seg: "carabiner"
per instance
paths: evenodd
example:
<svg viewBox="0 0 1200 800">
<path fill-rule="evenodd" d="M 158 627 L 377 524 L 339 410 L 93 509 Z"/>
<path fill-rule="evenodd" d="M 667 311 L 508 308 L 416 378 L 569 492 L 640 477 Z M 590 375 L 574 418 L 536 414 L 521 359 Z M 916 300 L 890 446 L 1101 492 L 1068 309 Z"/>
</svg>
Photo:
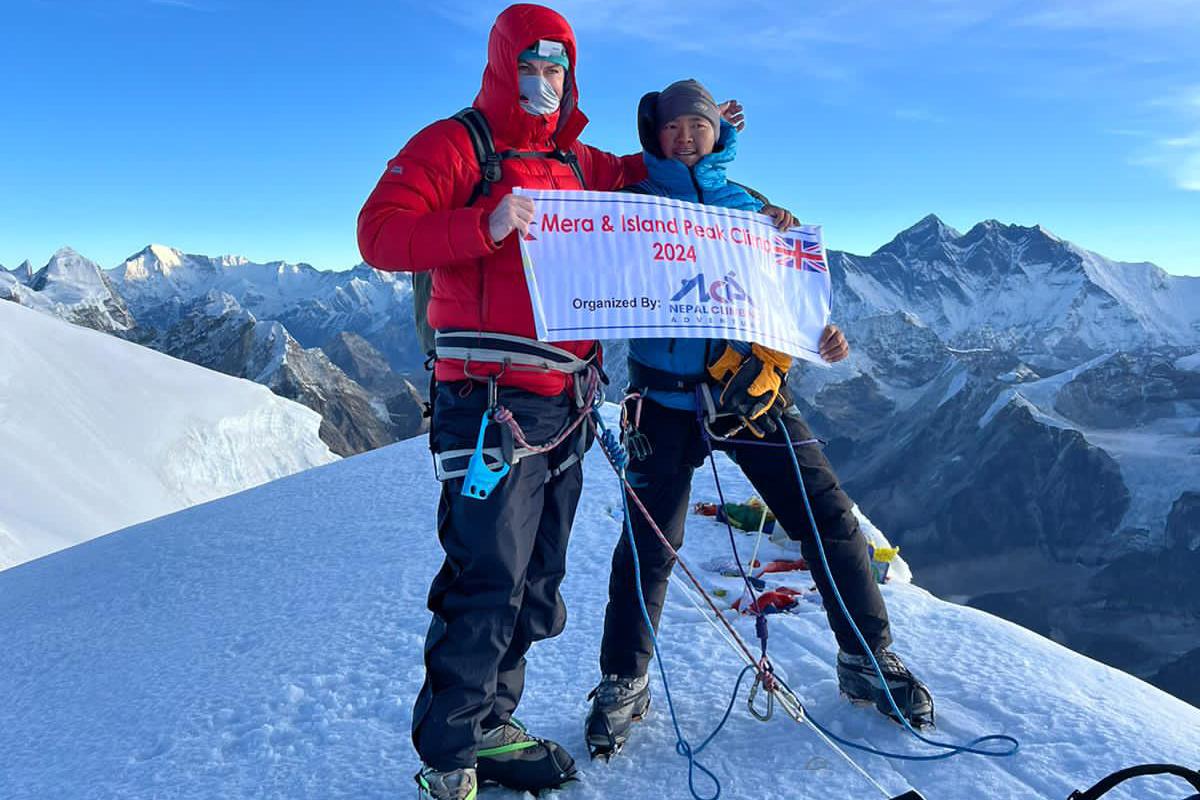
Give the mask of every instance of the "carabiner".
<svg viewBox="0 0 1200 800">
<path fill-rule="evenodd" d="M 772 691 L 767 690 L 767 704 L 765 712 L 760 712 L 755 704 L 755 699 L 759 691 L 759 687 L 763 685 L 763 680 L 762 675 L 760 672 L 756 677 L 755 682 L 750 691 L 748 699 L 748 707 L 751 714 L 757 719 L 764 722 L 768 721 L 772 718 L 774 710 L 774 695 Z"/>
</svg>

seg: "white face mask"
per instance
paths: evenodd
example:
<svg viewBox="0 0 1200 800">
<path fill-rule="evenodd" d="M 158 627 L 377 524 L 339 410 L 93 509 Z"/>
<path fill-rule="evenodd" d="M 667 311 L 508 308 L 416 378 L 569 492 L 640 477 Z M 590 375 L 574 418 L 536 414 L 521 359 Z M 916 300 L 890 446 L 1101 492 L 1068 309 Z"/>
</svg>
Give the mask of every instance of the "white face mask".
<svg viewBox="0 0 1200 800">
<path fill-rule="evenodd" d="M 520 98 L 519 103 L 522 109 L 533 115 L 542 115 L 551 114 L 559 108 L 560 100 L 553 87 L 545 79 L 538 75 L 520 75 L 519 80 L 519 90 Z"/>
</svg>

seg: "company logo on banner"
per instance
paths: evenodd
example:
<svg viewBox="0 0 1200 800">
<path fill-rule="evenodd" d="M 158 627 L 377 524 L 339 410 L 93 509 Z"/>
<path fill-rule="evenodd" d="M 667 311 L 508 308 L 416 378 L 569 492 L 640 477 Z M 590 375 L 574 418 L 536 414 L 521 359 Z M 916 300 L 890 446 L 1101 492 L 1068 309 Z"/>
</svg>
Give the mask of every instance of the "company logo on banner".
<svg viewBox="0 0 1200 800">
<path fill-rule="evenodd" d="M 551 341 L 603 338 L 720 338 L 757 342 L 821 364 L 816 348 L 830 309 L 830 281 L 820 226 L 802 225 L 780 233 L 764 215 L 644 195 L 600 192 L 516 190 L 534 200 L 535 216 L 520 245 L 539 339 Z"/>
<path fill-rule="evenodd" d="M 706 283 L 705 276 L 701 273 L 682 281 L 682 287 L 670 298 L 670 302 L 678 302 L 683 300 L 694 291 L 697 296 L 695 299 L 700 303 L 713 302 L 724 305 L 745 304 L 749 306 L 754 306 L 753 300 L 737 282 L 733 273 L 729 273 L 725 278 L 714 281 L 710 284 Z"/>
</svg>

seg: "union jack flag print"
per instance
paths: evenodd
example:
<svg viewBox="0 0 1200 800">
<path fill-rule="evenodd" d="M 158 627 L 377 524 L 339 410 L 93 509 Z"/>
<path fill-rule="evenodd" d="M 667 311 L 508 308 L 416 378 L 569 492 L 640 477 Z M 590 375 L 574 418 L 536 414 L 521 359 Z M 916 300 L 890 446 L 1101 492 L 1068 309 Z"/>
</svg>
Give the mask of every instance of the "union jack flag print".
<svg viewBox="0 0 1200 800">
<path fill-rule="evenodd" d="M 828 268 L 819 239 L 807 237 L 803 234 L 796 233 L 788 235 L 774 234 L 774 253 L 777 266 L 804 271 L 827 272 Z"/>
</svg>

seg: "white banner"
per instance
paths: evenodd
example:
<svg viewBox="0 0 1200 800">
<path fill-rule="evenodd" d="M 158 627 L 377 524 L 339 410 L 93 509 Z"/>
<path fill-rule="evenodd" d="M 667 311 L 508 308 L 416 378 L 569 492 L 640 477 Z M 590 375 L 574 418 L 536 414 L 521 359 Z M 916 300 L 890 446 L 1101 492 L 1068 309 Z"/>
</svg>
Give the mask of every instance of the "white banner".
<svg viewBox="0 0 1200 800">
<path fill-rule="evenodd" d="M 830 280 L 820 226 L 802 225 L 780 233 L 764 215 L 658 197 L 626 193 L 516 189 L 535 202 L 535 217 L 520 246 L 539 339 L 546 341 L 613 338 L 718 338 L 756 342 L 824 365 L 816 350 L 830 311 Z"/>
</svg>

